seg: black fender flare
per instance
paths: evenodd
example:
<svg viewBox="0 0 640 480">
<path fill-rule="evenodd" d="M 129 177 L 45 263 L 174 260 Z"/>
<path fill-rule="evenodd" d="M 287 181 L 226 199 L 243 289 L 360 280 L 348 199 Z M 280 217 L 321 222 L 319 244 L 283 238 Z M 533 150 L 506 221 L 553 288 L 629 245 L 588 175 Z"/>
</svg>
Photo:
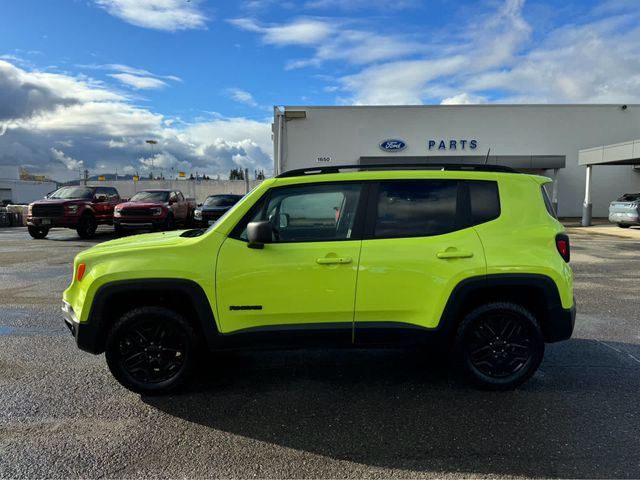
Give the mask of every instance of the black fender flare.
<svg viewBox="0 0 640 480">
<path fill-rule="evenodd" d="M 103 352 L 108 327 L 115 319 L 107 318 L 108 307 L 111 301 L 120 294 L 125 293 L 139 294 L 169 292 L 173 294 L 178 293 L 188 299 L 190 307 L 195 314 L 195 318 L 190 318 L 202 332 L 207 347 L 211 349 L 215 344 L 219 334 L 212 308 L 202 287 L 195 281 L 183 279 L 169 279 L 155 278 L 153 279 L 140 279 L 111 282 L 101 286 L 94 296 L 87 321 L 80 323 L 76 339 L 79 347 L 84 350 L 93 353 L 98 354 Z"/>
</svg>

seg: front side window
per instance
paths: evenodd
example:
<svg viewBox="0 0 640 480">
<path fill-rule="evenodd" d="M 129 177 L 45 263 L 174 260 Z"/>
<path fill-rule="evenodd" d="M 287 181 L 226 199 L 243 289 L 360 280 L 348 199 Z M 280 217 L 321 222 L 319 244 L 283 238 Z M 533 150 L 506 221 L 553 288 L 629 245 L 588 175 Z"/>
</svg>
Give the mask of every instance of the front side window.
<svg viewBox="0 0 640 480">
<path fill-rule="evenodd" d="M 271 223 L 273 230 L 273 243 L 311 242 L 348 240 L 352 238 L 355 219 L 362 186 L 358 184 L 343 184 L 313 185 L 281 188 L 275 189 L 260 202 L 240 225 L 236 229 L 237 237 L 246 241 L 246 225 L 250 222 L 267 220 Z"/>
<path fill-rule="evenodd" d="M 373 238 L 423 237 L 445 234 L 490 221 L 501 215 L 497 183 L 490 181 L 444 180 L 405 180 L 405 181 L 380 182 L 377 201 L 377 209 L 373 231 Z"/>
</svg>

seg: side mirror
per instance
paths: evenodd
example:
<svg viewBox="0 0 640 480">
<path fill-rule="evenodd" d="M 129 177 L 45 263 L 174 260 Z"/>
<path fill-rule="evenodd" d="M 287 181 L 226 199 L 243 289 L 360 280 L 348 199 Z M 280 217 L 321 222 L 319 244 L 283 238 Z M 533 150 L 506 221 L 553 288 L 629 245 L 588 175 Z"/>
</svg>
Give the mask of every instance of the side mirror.
<svg viewBox="0 0 640 480">
<path fill-rule="evenodd" d="M 256 249 L 264 249 L 264 244 L 272 242 L 272 224 L 268 221 L 260 221 L 258 222 L 252 222 L 247 225 L 247 229 L 248 247 Z"/>
</svg>

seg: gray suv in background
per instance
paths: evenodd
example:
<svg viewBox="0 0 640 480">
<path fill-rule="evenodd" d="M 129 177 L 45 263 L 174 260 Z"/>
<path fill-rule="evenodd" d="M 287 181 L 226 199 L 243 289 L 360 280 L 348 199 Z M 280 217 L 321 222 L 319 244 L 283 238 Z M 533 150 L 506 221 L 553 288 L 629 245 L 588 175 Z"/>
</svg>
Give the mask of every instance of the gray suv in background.
<svg viewBox="0 0 640 480">
<path fill-rule="evenodd" d="M 610 203 L 609 212 L 609 221 L 616 224 L 622 228 L 627 228 L 633 225 L 640 225 L 640 193 L 628 193 L 630 194 L 625 194 L 616 201 Z"/>
</svg>

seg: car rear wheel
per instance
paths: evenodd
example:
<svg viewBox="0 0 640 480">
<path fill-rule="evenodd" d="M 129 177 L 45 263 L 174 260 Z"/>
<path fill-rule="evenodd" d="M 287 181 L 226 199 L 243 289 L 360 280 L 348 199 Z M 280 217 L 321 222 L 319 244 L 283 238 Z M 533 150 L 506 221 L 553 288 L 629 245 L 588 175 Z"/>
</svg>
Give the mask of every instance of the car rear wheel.
<svg viewBox="0 0 640 480">
<path fill-rule="evenodd" d="M 515 388 L 525 382 L 538 368 L 544 355 L 544 339 L 538 323 L 533 315 L 519 304 L 497 302 L 480 306 L 469 313 L 460 324 L 454 343 L 454 357 L 458 367 L 469 380 L 480 387 L 495 390 L 506 390 Z"/>
<path fill-rule="evenodd" d="M 164 394 L 174 391 L 184 384 L 193 369 L 197 352 L 197 339 L 193 328 L 182 316 L 171 310 L 160 307 L 141 307 L 127 313 L 113 326 L 108 335 L 105 354 L 110 371 L 123 386 L 130 390 L 143 395 L 155 395 Z"/>
<path fill-rule="evenodd" d="M 49 228 L 44 227 L 28 226 L 28 231 L 30 235 L 31 236 L 35 239 L 43 239 L 48 235 L 49 229 Z"/>
<path fill-rule="evenodd" d="M 81 218 L 76 230 L 79 237 L 84 239 L 88 239 L 94 236 L 97 229 L 97 224 L 95 218 L 89 214 L 84 214 Z"/>
<path fill-rule="evenodd" d="M 623 228 L 630 228 L 631 225 L 629 224 L 617 223 L 618 227 Z"/>
</svg>

